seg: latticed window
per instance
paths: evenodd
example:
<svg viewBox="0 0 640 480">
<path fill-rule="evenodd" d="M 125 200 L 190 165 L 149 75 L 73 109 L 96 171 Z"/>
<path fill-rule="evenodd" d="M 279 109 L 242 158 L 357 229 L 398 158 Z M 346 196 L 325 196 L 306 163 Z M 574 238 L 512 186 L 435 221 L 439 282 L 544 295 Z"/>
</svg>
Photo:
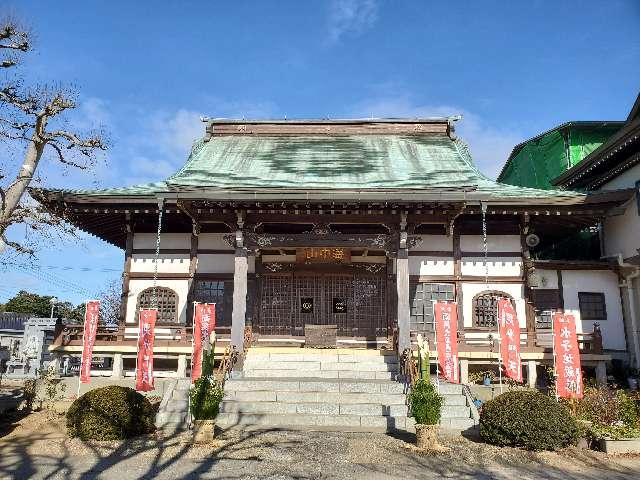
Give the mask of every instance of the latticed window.
<svg viewBox="0 0 640 480">
<path fill-rule="evenodd" d="M 473 326 L 481 328 L 494 328 L 497 324 L 497 303 L 500 298 L 508 298 L 514 306 L 514 302 L 512 297 L 503 292 L 495 291 L 486 291 L 480 293 L 473 298 L 472 308 L 473 314 Z"/>
<path fill-rule="evenodd" d="M 164 287 L 156 287 L 157 301 L 157 306 L 158 312 L 157 323 L 169 323 L 173 324 L 178 322 L 178 298 L 176 293 L 171 289 Z M 154 288 L 152 287 L 144 290 L 139 294 L 138 299 L 135 318 L 137 323 L 140 309 L 144 309 L 155 308 L 154 301 Z"/>
<path fill-rule="evenodd" d="M 410 307 L 411 305 L 410 330 L 420 332 L 434 330 L 434 324 L 433 301 L 437 300 L 450 301 L 455 300 L 454 284 L 448 284 L 413 282 L 410 285 Z"/>
<path fill-rule="evenodd" d="M 229 302 L 225 296 L 225 281 L 221 280 L 199 280 L 195 282 L 193 294 L 194 301 L 204 303 L 215 303 L 216 307 L 216 325 L 219 326 L 227 325 L 225 317 L 225 304 Z M 230 297 L 230 293 L 232 292 L 232 288 L 229 288 L 227 292 L 227 297 Z"/>
<path fill-rule="evenodd" d="M 578 294 L 580 315 L 582 320 L 606 320 L 607 318 L 606 306 L 604 293 L 596 292 L 579 292 Z"/>
</svg>

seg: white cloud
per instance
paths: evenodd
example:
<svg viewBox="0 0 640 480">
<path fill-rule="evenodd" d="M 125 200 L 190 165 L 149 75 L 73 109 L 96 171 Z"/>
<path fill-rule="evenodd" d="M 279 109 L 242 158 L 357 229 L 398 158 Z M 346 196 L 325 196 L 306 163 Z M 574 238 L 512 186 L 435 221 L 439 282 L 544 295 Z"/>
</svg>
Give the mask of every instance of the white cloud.
<svg viewBox="0 0 640 480">
<path fill-rule="evenodd" d="M 374 25 L 378 17 L 378 10 L 379 6 L 377 0 L 331 0 L 328 19 L 327 43 L 332 44 L 339 42 L 342 37 L 346 35 L 359 35 Z"/>
<path fill-rule="evenodd" d="M 514 146 L 522 140 L 522 133 L 505 128 L 501 125 L 496 126 L 489 123 L 482 117 L 459 107 L 451 105 L 430 105 L 413 102 L 410 96 L 406 95 L 386 96 L 354 105 L 351 115 L 363 117 L 445 117 L 457 115 L 462 115 L 462 120 L 456 123 L 456 132 L 469 146 L 475 163 L 484 174 L 492 178 L 496 177 Z"/>
</svg>

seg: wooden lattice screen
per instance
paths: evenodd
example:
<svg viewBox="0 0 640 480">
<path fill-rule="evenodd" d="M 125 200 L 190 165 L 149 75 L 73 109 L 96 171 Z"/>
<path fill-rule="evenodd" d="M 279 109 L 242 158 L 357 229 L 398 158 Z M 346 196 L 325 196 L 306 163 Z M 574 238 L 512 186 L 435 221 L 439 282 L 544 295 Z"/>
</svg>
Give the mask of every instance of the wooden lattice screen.
<svg viewBox="0 0 640 480">
<path fill-rule="evenodd" d="M 157 304 L 158 312 L 157 323 L 174 324 L 178 322 L 178 298 L 176 293 L 171 289 L 164 287 L 157 287 Z M 135 318 L 137 323 L 140 309 L 154 308 L 154 304 L 153 300 L 155 288 L 151 287 L 144 290 L 139 294 L 138 299 Z"/>
<path fill-rule="evenodd" d="M 497 325 L 497 303 L 499 298 L 507 298 L 515 305 L 512 297 L 504 292 L 496 291 L 485 291 L 478 294 L 474 297 L 472 302 L 473 316 L 473 326 L 481 328 L 495 328 Z"/>
</svg>

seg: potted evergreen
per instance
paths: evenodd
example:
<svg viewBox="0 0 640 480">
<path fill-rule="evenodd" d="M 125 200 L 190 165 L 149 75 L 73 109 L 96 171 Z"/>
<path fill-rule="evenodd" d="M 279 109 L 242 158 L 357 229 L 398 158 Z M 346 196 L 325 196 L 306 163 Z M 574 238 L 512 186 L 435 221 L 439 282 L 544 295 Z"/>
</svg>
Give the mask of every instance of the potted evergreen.
<svg viewBox="0 0 640 480">
<path fill-rule="evenodd" d="M 215 419 L 219 412 L 220 404 L 223 398 L 223 386 L 213 377 L 213 351 L 209 354 L 206 350 L 203 354 L 203 365 L 202 369 L 203 375 L 195 381 L 190 393 L 190 409 L 193 421 L 194 441 L 198 443 L 204 443 L 212 441 L 214 437 L 215 425 Z"/>
<path fill-rule="evenodd" d="M 439 445 L 437 436 L 443 401 L 443 396 L 439 395 L 434 385 L 427 380 L 423 379 L 419 379 L 413 386 L 409 395 L 409 401 L 412 415 L 416 422 L 416 427 L 417 448 L 424 450 L 439 450 L 443 447 Z"/>
</svg>

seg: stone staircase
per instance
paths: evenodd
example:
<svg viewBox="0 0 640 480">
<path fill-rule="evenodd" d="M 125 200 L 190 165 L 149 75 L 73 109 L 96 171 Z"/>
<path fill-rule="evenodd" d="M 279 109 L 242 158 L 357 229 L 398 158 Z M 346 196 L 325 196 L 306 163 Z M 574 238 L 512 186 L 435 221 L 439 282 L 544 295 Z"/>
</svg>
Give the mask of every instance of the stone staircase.
<svg viewBox="0 0 640 480">
<path fill-rule="evenodd" d="M 414 421 L 407 417 L 405 386 L 399 380 L 399 367 L 397 356 L 392 352 L 372 350 L 315 350 L 253 347 L 247 352 L 242 375 L 227 381 L 225 388 L 225 397 L 215 423 L 222 428 L 237 426 L 247 429 L 285 429 L 382 432 L 397 430 L 413 431 Z M 462 430 L 472 427 L 474 423 L 461 386 L 441 383 L 441 393 L 446 396 L 441 425 L 446 428 Z"/>
<path fill-rule="evenodd" d="M 189 413 L 189 390 L 191 382 L 190 378 L 171 379 L 168 383 L 167 383 L 159 409 L 157 413 L 155 422 L 156 428 L 171 432 L 186 430 L 189 426 L 190 422 Z"/>
</svg>

